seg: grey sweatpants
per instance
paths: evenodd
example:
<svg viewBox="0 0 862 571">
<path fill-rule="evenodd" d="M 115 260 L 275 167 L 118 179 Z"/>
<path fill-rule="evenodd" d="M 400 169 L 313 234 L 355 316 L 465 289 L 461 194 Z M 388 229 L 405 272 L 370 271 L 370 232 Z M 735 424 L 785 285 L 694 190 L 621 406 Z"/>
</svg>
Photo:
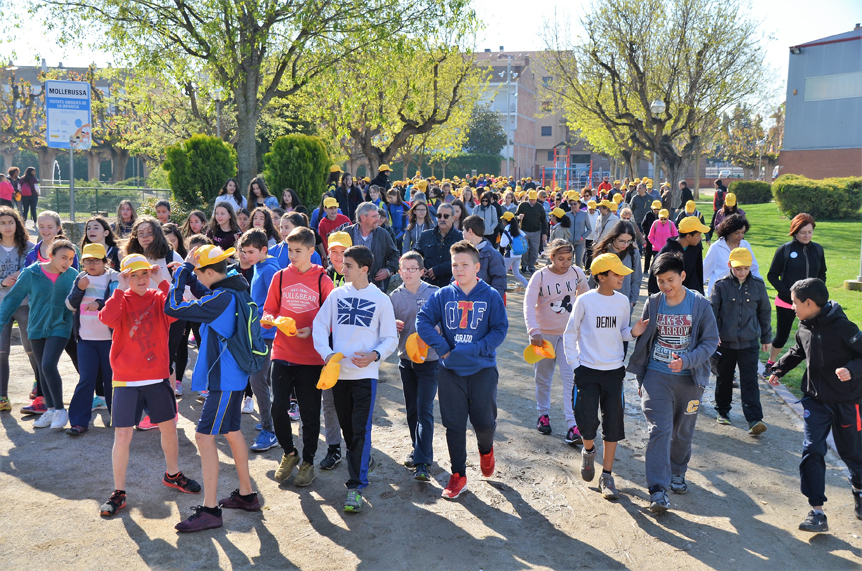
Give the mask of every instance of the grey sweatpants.
<svg viewBox="0 0 862 571">
<path fill-rule="evenodd" d="M 575 254 L 574 259 L 574 264 L 583 269 L 584 267 L 584 263 L 585 243 L 581 241 L 581 243 L 574 245 Z"/>
<path fill-rule="evenodd" d="M 535 375 L 537 410 L 540 415 L 549 415 L 551 402 L 551 389 L 555 368 L 559 367 L 563 391 L 563 407 L 568 429 L 576 425 L 573 404 L 574 374 L 573 370 L 566 360 L 562 335 L 543 335 L 543 339 L 549 342 L 554 347 L 556 359 L 542 359 L 534 365 Z"/>
<path fill-rule="evenodd" d="M 258 409 L 260 412 L 262 430 L 272 433 L 274 432 L 274 428 L 271 411 L 272 407 L 272 396 L 271 373 L 270 361 L 272 353 L 272 348 L 273 340 L 266 339 L 265 341 L 269 349 L 265 366 L 259 371 L 250 376 L 249 380 L 253 392 L 258 404 Z"/>
<path fill-rule="evenodd" d="M 649 439 L 645 456 L 645 469 L 648 488 L 659 487 L 666 492 L 669 488 L 672 475 L 685 475 L 691 455 L 691 448 L 698 412 L 704 389 L 696 384 L 691 376 L 673 375 L 647 370 L 642 384 L 642 408 L 649 427 Z"/>
<path fill-rule="evenodd" d="M 536 231 L 534 232 L 523 232 L 527 241 L 528 245 L 527 251 L 523 257 L 522 265 L 529 270 L 534 270 L 539 256 L 541 245 L 541 231 Z"/>
<path fill-rule="evenodd" d="M 324 420 L 325 439 L 328 446 L 340 446 L 342 440 L 340 423 L 337 416 L 332 389 L 322 390 L 322 409 Z"/>
</svg>

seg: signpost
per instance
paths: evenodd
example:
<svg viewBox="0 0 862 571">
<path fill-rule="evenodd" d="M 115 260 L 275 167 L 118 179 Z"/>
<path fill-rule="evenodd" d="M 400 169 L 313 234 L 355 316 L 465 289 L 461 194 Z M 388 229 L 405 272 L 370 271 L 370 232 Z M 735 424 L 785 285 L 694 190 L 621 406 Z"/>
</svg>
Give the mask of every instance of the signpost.
<svg viewBox="0 0 862 571">
<path fill-rule="evenodd" d="M 45 97 L 47 124 L 46 133 L 46 143 L 49 148 L 58 148 L 69 149 L 70 181 L 70 219 L 75 222 L 74 181 L 74 149 L 91 149 L 91 97 L 90 86 L 87 82 L 59 81 L 50 80 L 45 82 Z"/>
</svg>

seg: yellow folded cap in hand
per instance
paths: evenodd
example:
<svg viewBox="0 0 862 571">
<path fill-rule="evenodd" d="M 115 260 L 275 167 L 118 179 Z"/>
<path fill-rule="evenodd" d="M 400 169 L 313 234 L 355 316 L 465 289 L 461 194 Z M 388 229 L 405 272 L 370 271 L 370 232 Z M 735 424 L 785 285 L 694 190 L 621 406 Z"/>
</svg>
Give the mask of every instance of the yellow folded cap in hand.
<svg viewBox="0 0 862 571">
<path fill-rule="evenodd" d="M 295 336 L 297 332 L 295 321 L 293 318 L 286 316 L 279 316 L 273 320 L 267 319 L 261 319 L 261 324 L 272 327 L 273 326 L 277 327 L 278 330 L 288 336 Z"/>
<path fill-rule="evenodd" d="M 553 347 L 547 340 L 543 340 L 542 348 L 531 344 L 526 347 L 523 353 L 523 356 L 526 362 L 530 364 L 534 364 L 545 358 L 555 358 L 555 352 Z"/>
<path fill-rule="evenodd" d="M 317 386 L 318 389 L 325 390 L 332 388 L 337 383 L 340 372 L 340 363 L 344 356 L 342 353 L 334 353 L 327 364 L 322 369 Z"/>
<path fill-rule="evenodd" d="M 424 363 L 427 357 L 429 346 L 414 332 L 405 340 L 405 351 L 412 362 L 417 363 Z"/>
</svg>

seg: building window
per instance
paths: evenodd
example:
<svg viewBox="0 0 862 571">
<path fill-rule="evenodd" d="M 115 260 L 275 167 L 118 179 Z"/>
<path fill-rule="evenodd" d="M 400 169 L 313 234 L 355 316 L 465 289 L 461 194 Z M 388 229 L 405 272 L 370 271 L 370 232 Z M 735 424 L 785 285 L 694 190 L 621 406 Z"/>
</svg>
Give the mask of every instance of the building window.
<svg viewBox="0 0 862 571">
<path fill-rule="evenodd" d="M 809 77 L 805 79 L 804 101 L 815 101 L 862 97 L 862 72 L 847 73 L 823 76 Z"/>
<path fill-rule="evenodd" d="M 548 152 L 548 156 L 547 160 L 550 162 L 553 162 L 554 160 L 554 152 L 555 151 L 551 150 L 549 151 Z"/>
<path fill-rule="evenodd" d="M 553 80 L 553 76 L 544 76 L 543 75 L 542 80 L 543 87 L 548 87 Z"/>
<path fill-rule="evenodd" d="M 552 105 L 551 101 L 543 101 L 542 106 L 542 111 L 547 112 L 551 112 L 552 110 Z"/>
<path fill-rule="evenodd" d="M 552 136 L 552 127 L 550 126 L 542 126 L 541 129 L 541 136 Z"/>
</svg>

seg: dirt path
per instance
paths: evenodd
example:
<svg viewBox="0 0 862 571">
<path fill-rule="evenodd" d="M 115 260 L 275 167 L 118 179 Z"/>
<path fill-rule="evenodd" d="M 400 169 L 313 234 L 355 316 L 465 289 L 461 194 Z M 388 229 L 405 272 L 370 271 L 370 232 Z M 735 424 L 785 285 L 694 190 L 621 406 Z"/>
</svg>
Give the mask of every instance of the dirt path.
<svg viewBox="0 0 862 571">
<path fill-rule="evenodd" d="M 800 420 L 763 385 L 762 400 L 768 431 L 756 440 L 747 435 L 736 393 L 731 428 L 715 424 L 709 388 L 701 410 L 689 474 L 689 494 L 671 497 L 672 511 L 660 518 L 648 513 L 643 471 L 646 432 L 634 381 L 626 381 L 626 439 L 619 447 L 615 472 L 622 498 L 613 504 L 600 498 L 596 483 L 587 484 L 579 478 L 579 453 L 563 443 L 562 389 L 555 383 L 551 437 L 536 433 L 533 373 L 520 356 L 527 342 L 521 311 L 521 295 L 509 295 L 510 336 L 500 351 L 499 417 L 496 441 L 497 473 L 485 480 L 478 471 L 478 456 L 469 434 L 468 493 L 453 503 L 439 498 L 448 477 L 448 457 L 438 411 L 432 472 L 436 481 L 430 485 L 417 483 L 400 463 L 410 447 L 395 357 L 383 366 L 372 435 L 377 463 L 366 496 L 372 506 L 360 515 L 342 514 L 346 466 L 318 474 L 311 488 L 280 487 L 271 479 L 282 452 L 277 448 L 251 457 L 252 477 L 266 504 L 262 514 L 226 512 L 224 528 L 190 536 L 177 536 L 172 527 L 203 499 L 175 493 L 158 483 L 164 466 L 157 433 L 135 433 L 128 479 L 129 507 L 112 520 L 102 520 L 97 509 L 111 491 L 111 431 L 104 428 L 104 412 L 89 432 L 76 440 L 50 429 L 33 430 L 32 420 L 17 413 L 30 389 L 29 367 L 19 346 L 13 347 L 11 396 L 16 412 L 0 414 L 5 436 L 0 438 L 0 485 L 4 500 L 0 509 L 0 558 L 3 567 L 26 569 L 160 568 L 207 569 L 215 568 L 402 569 L 638 568 L 643 569 L 735 568 L 804 569 L 858 568 L 862 562 L 862 523 L 854 519 L 852 498 L 840 465 L 833 457 L 826 475 L 830 534 L 809 535 L 795 529 L 808 510 L 797 481 L 801 438 Z M 180 401 L 180 466 L 190 476 L 200 480 L 200 464 L 194 444 L 194 425 L 202 407 L 189 394 L 186 382 L 186 395 Z M 224 440 L 220 497 L 234 489 L 237 483 Z M 61 362 L 67 404 L 77 377 L 65 356 Z M 243 417 L 243 430 L 251 444 L 258 414 Z M 321 438 L 318 461 L 326 447 Z"/>
</svg>

